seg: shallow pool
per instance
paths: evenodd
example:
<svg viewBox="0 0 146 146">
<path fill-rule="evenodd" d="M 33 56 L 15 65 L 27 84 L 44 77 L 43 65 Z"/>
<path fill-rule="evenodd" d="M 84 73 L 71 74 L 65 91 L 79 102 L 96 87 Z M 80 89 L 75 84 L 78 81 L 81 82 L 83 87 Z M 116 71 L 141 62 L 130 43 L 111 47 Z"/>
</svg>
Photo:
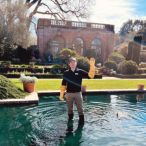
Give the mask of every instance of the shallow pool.
<svg viewBox="0 0 146 146">
<path fill-rule="evenodd" d="M 67 122 L 67 112 L 66 103 L 58 101 L 57 97 L 49 96 L 42 96 L 38 106 L 9 107 L 0 107 L 0 146 L 99 146 L 126 146 L 124 145 L 133 146 L 142 146 L 146 145 L 145 143 L 146 131 L 146 96 L 142 95 L 126 94 L 128 95 L 101 95 L 84 97 L 85 122 L 84 126 L 78 126 L 78 117 L 76 108 L 74 120 L 71 124 Z"/>
</svg>

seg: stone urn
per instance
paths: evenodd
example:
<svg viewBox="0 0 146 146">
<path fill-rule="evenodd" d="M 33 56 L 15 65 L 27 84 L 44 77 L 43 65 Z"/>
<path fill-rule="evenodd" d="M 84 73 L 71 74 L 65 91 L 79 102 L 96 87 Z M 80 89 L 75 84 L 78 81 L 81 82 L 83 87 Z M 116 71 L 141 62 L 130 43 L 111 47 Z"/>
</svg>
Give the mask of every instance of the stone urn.
<svg viewBox="0 0 146 146">
<path fill-rule="evenodd" d="M 138 90 L 144 90 L 144 84 L 138 84 Z"/>
<path fill-rule="evenodd" d="M 23 82 L 23 88 L 25 92 L 31 93 L 35 91 L 35 83 L 29 82 Z"/>
</svg>

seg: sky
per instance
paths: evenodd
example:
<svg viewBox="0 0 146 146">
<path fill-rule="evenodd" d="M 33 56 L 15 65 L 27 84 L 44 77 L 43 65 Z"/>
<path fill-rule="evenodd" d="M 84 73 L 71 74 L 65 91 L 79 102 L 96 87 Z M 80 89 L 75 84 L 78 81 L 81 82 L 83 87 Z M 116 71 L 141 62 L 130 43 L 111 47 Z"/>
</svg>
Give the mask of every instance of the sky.
<svg viewBox="0 0 146 146">
<path fill-rule="evenodd" d="M 92 6 L 90 10 L 90 17 L 86 20 L 83 21 L 98 23 L 110 24 L 115 25 L 115 30 L 117 33 L 120 29 L 123 23 L 129 20 L 129 19 L 136 20 L 134 19 L 139 19 L 146 20 L 146 0 L 95 0 L 95 2 Z M 46 17 L 44 16 L 43 16 L 41 17 Z M 36 17 L 38 17 L 37 15 Z"/>
<path fill-rule="evenodd" d="M 94 6 L 92 10 L 92 14 L 88 21 L 98 22 L 100 23 L 111 24 L 115 25 L 115 31 L 118 32 L 121 27 L 123 23 L 130 19 L 134 19 L 132 20 L 139 19 L 146 20 L 146 0 L 96 0 L 96 5 Z"/>
</svg>

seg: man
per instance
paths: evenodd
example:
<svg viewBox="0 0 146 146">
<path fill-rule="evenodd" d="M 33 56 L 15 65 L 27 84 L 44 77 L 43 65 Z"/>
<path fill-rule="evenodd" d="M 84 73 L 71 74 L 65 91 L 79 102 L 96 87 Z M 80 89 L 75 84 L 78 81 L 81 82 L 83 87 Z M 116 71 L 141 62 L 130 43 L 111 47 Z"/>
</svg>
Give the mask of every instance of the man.
<svg viewBox="0 0 146 146">
<path fill-rule="evenodd" d="M 66 96 L 65 94 L 68 110 L 68 119 L 69 121 L 73 119 L 73 106 L 74 102 L 75 102 L 78 112 L 79 118 L 79 122 L 80 124 L 84 124 L 84 117 L 83 106 L 83 102 L 81 90 L 82 78 L 94 78 L 95 72 L 95 59 L 93 58 L 91 58 L 89 62 L 90 66 L 89 72 L 87 72 L 83 70 L 77 68 L 77 62 L 76 58 L 72 57 L 69 60 L 68 64 L 69 66 L 69 70 L 65 71 L 63 75 L 63 78 L 60 93 L 60 100 L 64 100 L 64 94 L 66 90 Z"/>
</svg>

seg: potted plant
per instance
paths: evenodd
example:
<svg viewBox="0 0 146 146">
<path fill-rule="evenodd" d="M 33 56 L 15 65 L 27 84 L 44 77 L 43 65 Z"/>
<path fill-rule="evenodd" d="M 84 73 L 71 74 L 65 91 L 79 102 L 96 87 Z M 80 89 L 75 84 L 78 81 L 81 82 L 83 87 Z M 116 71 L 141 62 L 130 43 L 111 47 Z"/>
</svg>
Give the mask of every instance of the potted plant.
<svg viewBox="0 0 146 146">
<path fill-rule="evenodd" d="M 20 80 L 23 84 L 24 91 L 29 92 L 29 93 L 34 92 L 35 88 L 35 84 L 37 80 L 37 78 L 36 77 L 26 76 L 23 74 L 21 74 L 19 80 L 20 78 Z"/>
</svg>

